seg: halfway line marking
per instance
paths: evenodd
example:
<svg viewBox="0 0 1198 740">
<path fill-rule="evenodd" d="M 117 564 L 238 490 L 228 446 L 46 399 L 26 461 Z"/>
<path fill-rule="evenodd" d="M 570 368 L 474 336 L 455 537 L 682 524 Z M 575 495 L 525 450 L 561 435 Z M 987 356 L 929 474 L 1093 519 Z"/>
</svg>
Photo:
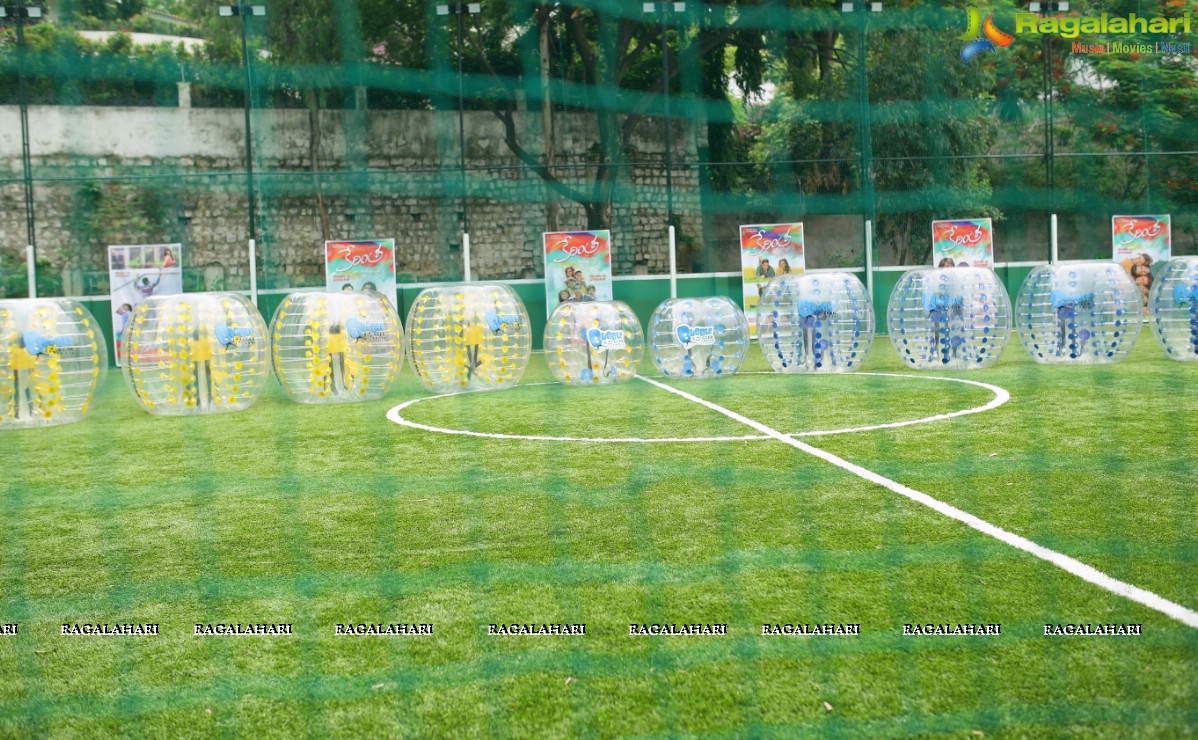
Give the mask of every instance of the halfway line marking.
<svg viewBox="0 0 1198 740">
<path fill-rule="evenodd" d="M 801 441 L 733 411 L 645 376 L 637 375 L 638 379 L 722 414 L 761 433 L 848 471 L 866 480 L 886 488 L 1005 543 L 1050 563 L 1088 582 L 1164 614 L 1192 628 L 1198 628 L 1198 612 L 1171 601 L 1151 592 L 1114 578 L 1080 561 L 1005 530 L 944 502 L 843 459 L 831 453 Z"/>
</svg>

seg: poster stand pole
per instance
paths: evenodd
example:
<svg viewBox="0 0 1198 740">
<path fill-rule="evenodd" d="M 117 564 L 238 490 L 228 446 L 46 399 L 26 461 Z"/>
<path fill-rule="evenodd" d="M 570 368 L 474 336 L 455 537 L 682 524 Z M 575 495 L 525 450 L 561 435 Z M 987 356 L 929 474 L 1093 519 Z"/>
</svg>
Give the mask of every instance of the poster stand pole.
<svg viewBox="0 0 1198 740">
<path fill-rule="evenodd" d="M 1055 265 L 1058 261 L 1058 218 L 1056 213 L 1050 214 L 1050 263 Z"/>
<path fill-rule="evenodd" d="M 248 242 L 250 292 L 251 302 L 258 308 L 258 292 L 256 268 L 256 240 L 251 238 Z"/>
<path fill-rule="evenodd" d="M 677 283 L 676 260 L 676 240 L 675 227 L 669 224 L 668 229 L 669 261 L 670 292 L 671 299 L 677 299 Z"/>
<path fill-rule="evenodd" d="M 35 254 L 35 247 L 31 244 L 26 247 L 27 266 L 28 297 L 32 299 L 37 297 Z"/>
<path fill-rule="evenodd" d="M 874 299 L 873 262 L 873 232 L 871 219 L 866 219 L 864 223 L 865 227 L 865 272 L 867 293 L 872 303 Z"/>
<path fill-rule="evenodd" d="M 464 282 L 468 283 L 472 282 L 471 265 L 471 246 L 469 233 L 463 231 L 462 238 L 464 274 Z"/>
</svg>

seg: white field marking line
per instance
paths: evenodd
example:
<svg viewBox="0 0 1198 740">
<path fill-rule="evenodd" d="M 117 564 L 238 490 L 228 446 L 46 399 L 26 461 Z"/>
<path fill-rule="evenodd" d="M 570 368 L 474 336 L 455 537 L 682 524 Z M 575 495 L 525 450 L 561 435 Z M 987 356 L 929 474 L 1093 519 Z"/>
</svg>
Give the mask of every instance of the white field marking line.
<svg viewBox="0 0 1198 740">
<path fill-rule="evenodd" d="M 910 499 L 971 528 L 1048 562 L 1088 582 L 1164 614 L 1190 627 L 1198 629 L 1198 612 L 1128 583 L 1116 579 L 1076 559 L 1045 547 L 999 527 L 937 499 L 787 435 L 721 406 L 645 376 L 636 375 L 643 381 L 729 417 L 770 437 L 823 460 Z"/>
<path fill-rule="evenodd" d="M 470 393 L 486 392 L 478 389 L 461 393 L 442 394 L 409 400 L 389 410 L 386 418 L 397 424 L 428 432 L 481 438 L 544 441 L 607 443 L 680 443 L 703 442 L 754 441 L 770 439 L 768 435 L 642 438 L 630 437 L 617 438 L 553 436 L 543 435 L 522 435 L 443 428 L 412 421 L 402 416 L 403 410 L 417 403 Z M 911 420 L 840 429 L 808 431 L 784 435 L 790 437 L 828 436 L 923 424 L 989 411 L 1002 405 L 1011 400 L 1009 392 L 998 386 L 971 380 L 936 376 L 887 373 L 862 373 L 843 374 L 843 375 L 909 378 L 959 383 L 981 387 L 991 391 L 995 397 L 989 402 L 981 406 Z M 779 375 L 769 371 L 749 371 L 738 375 Z M 551 381 L 524 384 L 517 387 L 526 387 L 557 384 Z"/>
<path fill-rule="evenodd" d="M 1011 399 L 1008 391 L 998 386 L 977 381 L 937 376 L 889 373 L 852 373 L 848 375 L 922 379 L 958 383 L 980 387 L 993 393 L 994 397 L 989 403 L 980 406 L 912 420 L 886 423 L 849 428 L 821 431 L 810 431 L 784 435 L 790 437 L 827 436 L 902 427 L 934 422 L 988 411 L 1003 405 Z"/>
<path fill-rule="evenodd" d="M 768 437 L 758 435 L 711 437 L 657 438 L 593 438 L 538 435 L 519 435 L 444 428 L 424 424 L 407 419 L 400 414 L 404 409 L 417 403 L 467 394 L 490 392 L 485 390 L 471 390 L 458 393 L 449 393 L 412 399 L 396 406 L 388 411 L 387 418 L 396 424 L 424 431 L 445 434 L 495 439 L 506 439 L 559 442 L 634 443 L 657 442 L 670 442 L 674 443 L 697 442 L 750 441 L 768 439 Z M 516 387 L 527 387 L 547 385 L 558 385 L 555 381 L 522 384 Z"/>
</svg>

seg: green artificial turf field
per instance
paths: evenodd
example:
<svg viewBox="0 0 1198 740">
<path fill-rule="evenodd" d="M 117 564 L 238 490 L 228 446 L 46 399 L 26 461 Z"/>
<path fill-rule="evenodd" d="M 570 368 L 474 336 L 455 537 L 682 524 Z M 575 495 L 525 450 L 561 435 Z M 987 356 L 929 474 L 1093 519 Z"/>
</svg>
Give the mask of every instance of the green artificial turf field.
<svg viewBox="0 0 1198 740">
<path fill-rule="evenodd" d="M 4 433 L 0 462 L 0 623 L 20 623 L 19 634 L 0 638 L 0 735 L 292 736 L 331 735 L 489 737 L 709 734 L 720 736 L 1161 736 L 1198 734 L 1198 631 L 774 438 L 686 443 L 542 441 L 444 434 L 392 423 L 387 410 L 426 393 L 408 369 L 383 402 L 335 407 L 295 406 L 274 383 L 248 412 L 199 418 L 154 418 L 139 409 L 117 373 L 110 374 L 91 417 L 72 426 Z M 1198 393 L 1198 364 L 1172 363 L 1146 335 L 1125 363 L 1106 367 L 1041 367 L 1014 341 L 993 370 L 943 374 L 1005 388 L 1011 400 L 991 410 L 918 425 L 798 439 L 1180 605 L 1198 610 Z M 534 354 L 521 388 L 420 401 L 397 412 L 414 424 L 503 435 L 604 438 L 745 437 L 761 432 L 640 379 L 619 387 L 581 389 L 549 384 L 542 357 Z M 984 387 L 935 380 L 903 369 L 885 337 L 878 337 L 864 371 L 903 374 L 824 377 L 755 374 L 670 385 L 787 434 L 907 421 L 987 405 L 996 395 Z M 763 623 L 859 623 L 860 636 L 763 636 Z M 491 623 L 586 623 L 586 636 L 489 636 Z M 290 636 L 196 636 L 196 623 L 292 623 Z M 63 623 L 159 623 L 158 636 L 65 636 Z M 1142 624 L 1141 636 L 1044 636 L 1045 623 Z M 630 623 L 727 624 L 727 636 L 633 636 Z M 908 636 L 903 624 L 1001 623 L 999 636 Z M 336 636 L 336 623 L 432 624 L 432 635 Z M 745 370 L 767 369 L 756 347 Z"/>
</svg>

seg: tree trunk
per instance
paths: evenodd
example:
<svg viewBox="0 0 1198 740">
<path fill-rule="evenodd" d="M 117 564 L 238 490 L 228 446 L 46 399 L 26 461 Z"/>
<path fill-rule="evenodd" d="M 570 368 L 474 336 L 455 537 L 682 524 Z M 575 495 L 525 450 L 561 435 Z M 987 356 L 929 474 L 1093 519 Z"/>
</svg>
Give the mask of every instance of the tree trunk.
<svg viewBox="0 0 1198 740">
<path fill-rule="evenodd" d="M 820 99 L 832 100 L 841 96 L 832 70 L 833 56 L 839 35 L 836 31 L 822 31 L 814 34 L 817 47 L 818 67 L 818 87 Z M 820 147 L 816 156 L 821 157 L 828 157 L 831 149 L 835 148 L 837 140 L 837 124 L 824 119 L 820 124 Z M 820 184 L 816 188 L 816 192 L 825 192 Z"/>
<path fill-rule="evenodd" d="M 899 241 L 901 245 L 898 262 L 899 265 L 906 265 L 910 249 L 913 226 L 913 214 L 907 213 L 905 217 L 905 222 L 901 230 Z"/>
<path fill-rule="evenodd" d="M 623 137 L 620 123 L 615 112 L 606 107 L 597 111 L 597 130 L 599 142 L 599 160 L 593 185 L 591 206 L 587 208 L 588 229 L 607 229 L 611 227 L 612 207 L 615 185 L 619 172 L 619 164 L 622 158 Z M 604 68 L 600 83 L 611 90 L 617 89 L 618 83 L 610 69 Z"/>
<path fill-rule="evenodd" d="M 611 227 L 613 208 L 612 204 L 610 200 L 607 202 L 592 202 L 584 205 L 584 209 L 587 217 L 587 230 L 597 230 L 608 229 Z"/>
<path fill-rule="evenodd" d="M 827 83 L 831 79 L 833 56 L 839 34 L 833 30 L 816 32 L 814 35 L 817 47 L 819 80 L 821 84 Z"/>
<path fill-rule="evenodd" d="M 600 160 L 597 166 L 592 192 L 592 198 L 586 209 L 589 230 L 600 229 L 607 229 L 611 227 L 612 207 L 617 169 L 616 164 L 620 147 L 620 128 L 614 113 L 607 111 L 599 111 L 598 116 L 599 152 Z"/>
<path fill-rule="evenodd" d="M 313 178 L 316 203 L 321 226 L 322 241 L 330 241 L 331 235 L 329 213 L 324 199 L 321 184 L 319 151 L 322 135 L 320 116 L 320 108 L 318 94 L 316 90 L 306 90 L 305 95 L 305 101 L 308 109 L 309 129 L 309 148 L 310 168 Z"/>
</svg>

